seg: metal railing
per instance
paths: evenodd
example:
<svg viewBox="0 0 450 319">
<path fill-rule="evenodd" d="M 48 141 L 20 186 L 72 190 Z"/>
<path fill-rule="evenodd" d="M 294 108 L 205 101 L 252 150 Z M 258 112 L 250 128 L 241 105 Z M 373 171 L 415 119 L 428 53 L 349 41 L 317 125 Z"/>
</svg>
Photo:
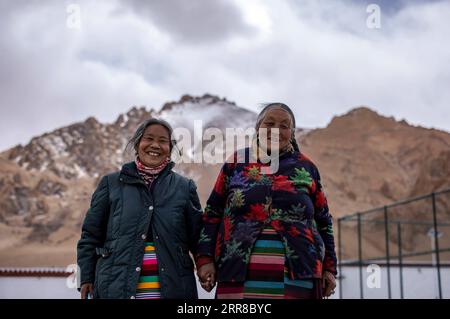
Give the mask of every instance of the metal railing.
<svg viewBox="0 0 450 319">
<path fill-rule="evenodd" d="M 435 267 L 438 293 L 439 298 L 443 298 L 442 289 L 441 267 L 449 265 L 450 257 L 447 257 L 447 261 L 443 264 L 441 258 L 443 253 L 450 253 L 450 247 L 440 247 L 440 237 L 443 233 L 438 230 L 450 227 L 450 188 L 437 192 L 393 203 L 392 204 L 345 216 L 337 219 L 338 242 L 339 298 L 344 298 L 342 270 L 343 266 L 357 266 L 359 270 L 359 298 L 364 299 L 363 272 L 363 266 L 374 263 L 381 264 L 386 267 L 387 279 L 387 298 L 392 299 L 392 284 L 391 267 L 398 267 L 399 275 L 400 298 L 404 299 L 404 277 L 403 272 L 404 268 L 415 264 L 405 263 L 405 259 L 413 257 L 416 261 L 416 265 L 424 265 L 423 260 L 417 259 L 428 255 L 432 255 L 432 263 L 428 266 Z M 415 251 L 414 237 L 425 236 L 429 237 L 431 241 L 431 249 Z M 379 246 L 376 250 L 384 252 L 383 256 L 366 257 L 362 246 L 370 244 Z M 408 234 L 410 238 L 408 242 L 410 247 L 406 250 L 402 234 L 408 226 L 412 228 Z M 376 238 L 369 242 L 369 237 L 372 232 L 363 233 L 363 227 L 368 225 L 374 230 Z M 347 237 L 351 234 L 357 234 L 356 252 L 350 253 L 350 246 L 354 246 L 354 242 Z M 344 228 L 356 223 L 351 232 L 345 233 Z M 426 226 L 427 232 L 420 231 Z M 393 246 L 397 248 L 394 254 Z"/>
</svg>

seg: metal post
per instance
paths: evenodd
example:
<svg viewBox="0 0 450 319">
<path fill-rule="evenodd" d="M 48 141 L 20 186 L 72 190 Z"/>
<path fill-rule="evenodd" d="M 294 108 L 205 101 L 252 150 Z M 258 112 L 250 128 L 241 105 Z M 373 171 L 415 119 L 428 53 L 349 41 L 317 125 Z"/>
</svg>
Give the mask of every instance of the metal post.
<svg viewBox="0 0 450 319">
<path fill-rule="evenodd" d="M 389 237 L 388 218 L 388 213 L 387 206 L 384 206 L 384 212 L 385 232 L 385 236 L 386 256 L 387 275 L 388 287 L 388 298 L 391 299 L 391 287 L 390 268 L 390 260 L 389 241 Z"/>
<path fill-rule="evenodd" d="M 400 285 L 400 298 L 403 299 L 404 299 L 403 279 L 403 272 L 402 253 L 402 243 L 401 230 L 401 226 L 400 221 L 398 224 L 397 222 L 398 248 L 399 267 Z"/>
<path fill-rule="evenodd" d="M 437 224 L 436 203 L 435 194 L 434 192 L 431 194 L 432 198 L 432 204 L 433 218 L 434 236 L 435 250 L 436 256 L 438 284 L 439 298 L 442 299 L 441 277 L 440 268 L 440 255 L 439 248 L 438 233 Z"/>
<path fill-rule="evenodd" d="M 363 282 L 362 263 L 362 249 L 361 230 L 361 215 L 359 212 L 357 216 L 358 228 L 358 261 L 359 267 L 360 287 L 360 298 L 363 299 L 364 299 L 363 287 Z"/>
<path fill-rule="evenodd" d="M 342 231 L 341 224 L 341 219 L 338 219 L 338 255 L 339 261 L 338 259 L 339 271 L 339 298 L 342 299 L 343 297 L 342 277 L 342 242 L 341 229 Z"/>
</svg>

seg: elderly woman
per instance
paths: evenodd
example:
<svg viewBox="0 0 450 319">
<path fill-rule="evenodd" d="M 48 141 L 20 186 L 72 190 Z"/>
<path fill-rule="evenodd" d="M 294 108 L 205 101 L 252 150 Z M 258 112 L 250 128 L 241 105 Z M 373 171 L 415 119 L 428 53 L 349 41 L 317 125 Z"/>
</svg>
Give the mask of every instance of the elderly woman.
<svg viewBox="0 0 450 319">
<path fill-rule="evenodd" d="M 259 114 L 256 125 L 257 136 L 253 152 L 248 147 L 244 153 L 246 158 L 240 158 L 239 151 L 235 154 L 234 159 L 224 164 L 207 203 L 203 217 L 204 225 L 197 250 L 196 259 L 199 279 L 203 288 L 210 292 L 217 281 L 216 298 L 278 298 L 317 299 L 330 296 L 335 290 L 336 258 L 332 224 L 332 220 L 322 188 L 318 168 L 299 149 L 295 139 L 295 118 L 290 108 L 284 104 L 274 103 L 266 106 Z M 270 174 L 267 168 L 268 164 L 263 164 L 260 160 L 263 154 L 277 154 L 277 150 L 279 163 L 277 172 Z M 271 130 L 277 128 L 279 133 L 278 138 L 271 141 Z M 268 138 L 264 141 L 260 138 L 262 129 L 266 129 Z M 254 161 L 250 160 L 252 153 L 257 157 Z"/>
<path fill-rule="evenodd" d="M 133 146 L 135 153 L 135 161 L 125 164 L 120 171 L 103 177 L 93 195 L 91 205 L 84 220 L 81 237 L 78 243 L 77 257 L 81 275 L 81 298 L 115 298 L 148 299 L 171 298 L 193 299 L 198 298 L 192 260 L 188 252 L 194 254 L 199 237 L 201 225 L 201 209 L 194 182 L 172 171 L 174 164 L 170 159 L 171 152 L 175 142 L 171 140 L 172 128 L 166 121 L 155 119 L 149 119 L 139 126 L 127 147 Z"/>
</svg>

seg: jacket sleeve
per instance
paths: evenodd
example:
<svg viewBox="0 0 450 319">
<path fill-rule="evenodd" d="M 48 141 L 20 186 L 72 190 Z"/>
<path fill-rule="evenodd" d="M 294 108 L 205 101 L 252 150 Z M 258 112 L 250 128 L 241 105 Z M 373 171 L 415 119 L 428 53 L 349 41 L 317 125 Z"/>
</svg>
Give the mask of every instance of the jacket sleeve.
<svg viewBox="0 0 450 319">
<path fill-rule="evenodd" d="M 216 241 L 220 224 L 224 213 L 228 189 L 227 164 L 226 162 L 222 167 L 222 168 L 216 180 L 215 185 L 207 201 L 202 220 L 203 220 L 203 226 L 200 234 L 200 238 L 198 243 L 196 259 L 197 259 L 203 256 L 215 257 L 215 251 Z"/>
<path fill-rule="evenodd" d="M 315 178 L 316 187 L 315 192 L 313 198 L 315 211 L 314 216 L 318 229 L 319 233 L 323 240 L 325 247 L 325 254 L 323 264 L 323 271 L 327 271 L 332 273 L 336 276 L 337 274 L 335 244 L 334 240 L 333 227 L 332 216 L 329 211 L 327 200 L 323 191 L 321 183 L 320 174 L 316 168 L 316 180 Z"/>
<path fill-rule="evenodd" d="M 198 196 L 196 184 L 193 180 L 189 180 L 189 200 L 187 204 L 186 211 L 186 219 L 188 238 L 189 249 L 191 253 L 195 256 L 196 253 L 197 243 L 199 239 L 202 223 L 202 210 L 199 198 Z"/>
<path fill-rule="evenodd" d="M 92 197 L 90 206 L 85 217 L 82 228 L 81 238 L 78 242 L 77 247 L 77 262 L 80 272 L 80 285 L 87 283 L 94 283 L 96 262 L 97 258 L 95 248 L 103 246 L 105 240 L 107 223 L 110 209 L 109 201 L 108 180 L 107 176 L 104 176 L 98 185 Z"/>
</svg>

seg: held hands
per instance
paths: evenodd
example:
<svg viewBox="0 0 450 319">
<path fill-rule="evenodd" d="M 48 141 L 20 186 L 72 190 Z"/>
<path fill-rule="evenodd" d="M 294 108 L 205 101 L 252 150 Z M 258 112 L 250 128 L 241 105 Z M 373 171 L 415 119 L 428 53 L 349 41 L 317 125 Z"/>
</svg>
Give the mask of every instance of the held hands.
<svg viewBox="0 0 450 319">
<path fill-rule="evenodd" d="M 209 263 L 200 267 L 197 272 L 201 286 L 205 291 L 210 292 L 214 287 L 216 283 L 216 271 L 214 263 Z M 334 289 L 336 288 L 336 281 L 335 276 L 331 273 L 326 270 L 323 274 L 323 296 L 326 298 L 330 297 L 331 295 L 335 293 Z"/>
<path fill-rule="evenodd" d="M 81 295 L 81 299 L 92 299 L 93 295 L 93 292 L 94 288 L 93 284 L 89 283 L 85 283 L 81 285 L 80 293 Z"/>
<path fill-rule="evenodd" d="M 335 293 L 334 288 L 335 290 L 336 284 L 335 276 L 331 273 L 327 271 L 324 271 L 323 276 L 323 296 L 326 298 L 330 297 L 331 295 Z"/>
<path fill-rule="evenodd" d="M 197 273 L 200 283 L 202 287 L 205 291 L 210 292 L 214 287 L 216 283 L 216 271 L 214 263 L 209 263 L 202 266 L 198 269 Z M 323 296 L 327 298 L 333 294 L 336 286 L 336 282 L 335 278 L 333 274 L 327 271 L 323 272 Z M 92 298 L 94 288 L 92 283 L 86 283 L 81 286 L 81 299 L 87 299 Z"/>
<path fill-rule="evenodd" d="M 209 263 L 201 266 L 197 271 L 197 275 L 199 279 L 200 283 L 202 287 L 205 291 L 210 292 L 214 287 L 216 283 L 216 271 L 214 263 Z"/>
</svg>

